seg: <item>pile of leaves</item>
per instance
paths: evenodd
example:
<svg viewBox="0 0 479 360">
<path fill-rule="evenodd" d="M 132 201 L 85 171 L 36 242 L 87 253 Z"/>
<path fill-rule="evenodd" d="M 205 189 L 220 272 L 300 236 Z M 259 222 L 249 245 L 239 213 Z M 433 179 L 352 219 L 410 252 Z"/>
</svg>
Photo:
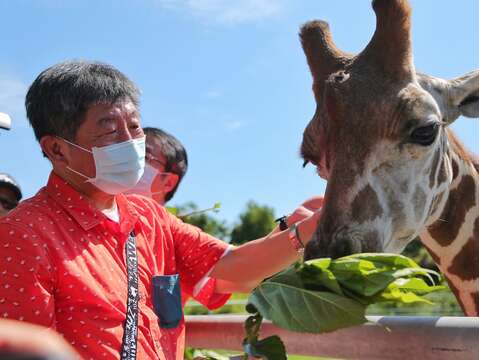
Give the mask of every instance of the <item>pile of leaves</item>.
<svg viewBox="0 0 479 360">
<path fill-rule="evenodd" d="M 259 333 L 263 317 L 272 321 L 275 325 L 295 332 L 322 333 L 367 322 L 365 314 L 368 305 L 380 302 L 397 302 L 407 304 L 420 303 L 432 303 L 423 296 L 445 288 L 437 285 L 441 276 L 434 271 L 421 268 L 412 260 L 404 256 L 393 254 L 365 254 L 352 255 L 334 260 L 327 258 L 313 260 L 295 265 L 262 282 L 253 292 L 248 300 L 247 311 L 252 314 L 245 322 L 246 337 L 243 343 L 244 352 L 250 356 L 267 359 L 287 359 L 284 346 L 278 337 L 274 336 L 259 340 Z"/>
</svg>

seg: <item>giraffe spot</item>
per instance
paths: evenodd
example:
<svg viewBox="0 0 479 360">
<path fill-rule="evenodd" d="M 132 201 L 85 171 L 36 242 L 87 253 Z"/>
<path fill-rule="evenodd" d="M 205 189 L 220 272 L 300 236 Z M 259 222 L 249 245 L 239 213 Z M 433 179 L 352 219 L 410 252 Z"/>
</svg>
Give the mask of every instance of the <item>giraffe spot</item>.
<svg viewBox="0 0 479 360">
<path fill-rule="evenodd" d="M 429 186 L 430 188 L 434 188 L 435 186 L 435 182 L 437 170 L 438 165 L 440 157 L 440 152 L 441 151 L 437 150 L 434 155 L 431 165 L 429 179 Z"/>
<path fill-rule="evenodd" d="M 356 222 L 362 223 L 373 220 L 378 217 L 382 215 L 383 211 L 376 193 L 368 183 L 359 193 L 358 193 L 352 203 L 352 217 Z"/>
<path fill-rule="evenodd" d="M 453 180 L 455 180 L 456 179 L 459 173 L 459 166 L 455 159 L 452 159 L 452 164 Z"/>
<path fill-rule="evenodd" d="M 474 227 L 474 231 L 472 237 L 468 239 L 467 243 L 463 247 L 454 259 L 451 265 L 448 270 L 459 277 L 463 280 L 471 280 L 479 278 L 479 242 L 475 239 L 479 239 L 479 218 L 475 220 Z"/>
<path fill-rule="evenodd" d="M 469 316 L 477 316 L 479 313 L 479 292 L 476 292 L 470 295 L 472 296 L 475 306 L 475 314 L 466 314 Z"/>
<path fill-rule="evenodd" d="M 439 219 L 428 228 L 430 235 L 434 238 L 436 242 L 442 246 L 448 246 L 455 240 L 464 221 L 466 214 L 476 203 L 474 195 L 475 191 L 475 186 L 474 179 L 469 175 L 465 175 L 462 179 L 459 185 L 449 193 L 449 196 L 442 213 Z"/>
</svg>

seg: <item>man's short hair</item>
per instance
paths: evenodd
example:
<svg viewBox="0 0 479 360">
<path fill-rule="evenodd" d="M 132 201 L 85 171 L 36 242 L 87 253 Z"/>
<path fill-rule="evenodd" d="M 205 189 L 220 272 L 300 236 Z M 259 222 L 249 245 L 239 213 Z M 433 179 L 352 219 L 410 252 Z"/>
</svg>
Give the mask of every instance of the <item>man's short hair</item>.
<svg viewBox="0 0 479 360">
<path fill-rule="evenodd" d="M 63 137 L 71 141 L 75 140 L 76 132 L 84 120 L 84 116 L 89 107 L 99 104 L 112 104 L 125 99 L 132 101 L 138 108 L 139 104 L 139 91 L 135 84 L 122 73 L 110 65 L 98 62 L 75 60 L 60 63 L 52 66 L 40 73 L 28 90 L 25 102 L 27 116 L 38 141 L 44 136 L 50 135 Z"/>
<path fill-rule="evenodd" d="M 16 180 L 13 177 L 6 173 L 0 173 L 0 188 L 7 188 L 13 192 L 17 201 L 20 201 L 22 197 L 22 194 L 20 186 Z"/>
<path fill-rule="evenodd" d="M 182 179 L 187 171 L 188 164 L 187 153 L 184 147 L 179 140 L 172 135 L 158 128 L 149 127 L 142 129 L 147 137 L 153 137 L 159 141 L 161 154 L 165 157 L 166 162 L 165 167 L 165 171 L 178 175 L 178 182 L 173 190 L 165 194 L 165 201 L 169 201 L 175 193 Z"/>
</svg>

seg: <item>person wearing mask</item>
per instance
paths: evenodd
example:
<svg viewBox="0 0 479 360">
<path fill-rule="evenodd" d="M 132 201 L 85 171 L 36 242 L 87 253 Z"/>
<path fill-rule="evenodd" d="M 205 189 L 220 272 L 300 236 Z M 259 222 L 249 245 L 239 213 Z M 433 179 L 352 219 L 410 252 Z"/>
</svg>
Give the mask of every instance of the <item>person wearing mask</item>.
<svg viewBox="0 0 479 360">
<path fill-rule="evenodd" d="M 140 123 L 139 92 L 135 84 L 111 65 L 87 61 L 66 61 L 44 70 L 31 85 L 26 96 L 27 115 L 43 153 L 52 164 L 52 171 L 47 183 L 34 197 L 24 201 L 9 214 L 0 219 L 0 274 L 0 315 L 4 318 L 34 323 L 54 329 L 62 335 L 84 359 L 183 359 L 185 326 L 181 305 L 181 292 L 194 296 L 210 309 L 218 307 L 226 302 L 231 292 L 255 287 L 258 283 L 296 261 L 315 231 L 320 212 L 298 207 L 288 219 L 289 229 L 277 232 L 237 247 L 233 247 L 176 218 L 153 200 L 143 196 L 123 194 L 136 185 L 145 169 L 145 136 Z"/>
<path fill-rule="evenodd" d="M 184 147 L 178 139 L 165 131 L 158 128 L 150 127 L 143 128 L 146 138 L 146 152 L 145 159 L 146 161 L 144 173 L 142 177 L 134 188 L 128 191 L 128 193 L 134 193 L 150 197 L 162 205 L 171 200 L 178 188 L 180 183 L 187 172 L 188 164 L 188 160 L 187 153 Z"/>
<path fill-rule="evenodd" d="M 14 209 L 22 198 L 22 193 L 19 185 L 15 179 L 8 174 L 4 173 L 0 173 L 0 217 L 7 215 L 10 211 Z"/>
<path fill-rule="evenodd" d="M 0 112 L 0 129 L 6 130 L 10 130 L 11 126 L 11 119 L 9 115 L 5 113 Z"/>
<path fill-rule="evenodd" d="M 60 335 L 53 331 L 44 327 L 26 323 L 16 320 L 10 320 L 1 318 L 0 321 L 0 359 L 17 360 L 72 360 L 77 358 L 77 354 L 73 350 Z M 0 172 L 0 217 L 5 215 L 16 206 L 22 196 L 20 188 L 15 180 L 7 174 Z M 11 119 L 6 113 L 0 113 L 0 129 L 5 130 L 9 130 L 11 126 Z"/>
</svg>

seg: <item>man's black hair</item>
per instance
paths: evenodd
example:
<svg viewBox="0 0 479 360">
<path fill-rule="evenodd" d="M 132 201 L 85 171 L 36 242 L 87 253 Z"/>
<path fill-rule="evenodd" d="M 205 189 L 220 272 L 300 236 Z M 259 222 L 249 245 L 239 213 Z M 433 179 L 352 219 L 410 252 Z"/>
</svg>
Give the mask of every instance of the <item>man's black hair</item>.
<svg viewBox="0 0 479 360">
<path fill-rule="evenodd" d="M 76 132 L 84 120 L 84 116 L 89 107 L 100 103 L 111 104 L 125 99 L 132 101 L 137 108 L 139 104 L 139 91 L 135 84 L 122 73 L 110 65 L 98 62 L 76 60 L 63 62 L 52 66 L 40 73 L 28 90 L 25 102 L 27 116 L 38 141 L 44 136 L 48 135 L 59 136 L 71 141 L 75 140 Z"/>
<path fill-rule="evenodd" d="M 182 179 L 186 173 L 188 165 L 187 152 L 179 140 L 172 135 L 158 128 L 149 127 L 142 129 L 147 137 L 153 137 L 159 141 L 161 154 L 165 157 L 166 162 L 165 169 L 166 172 L 170 172 L 178 175 L 179 180 L 174 189 L 173 189 L 165 195 L 165 201 L 169 201 L 175 193 Z"/>
</svg>

